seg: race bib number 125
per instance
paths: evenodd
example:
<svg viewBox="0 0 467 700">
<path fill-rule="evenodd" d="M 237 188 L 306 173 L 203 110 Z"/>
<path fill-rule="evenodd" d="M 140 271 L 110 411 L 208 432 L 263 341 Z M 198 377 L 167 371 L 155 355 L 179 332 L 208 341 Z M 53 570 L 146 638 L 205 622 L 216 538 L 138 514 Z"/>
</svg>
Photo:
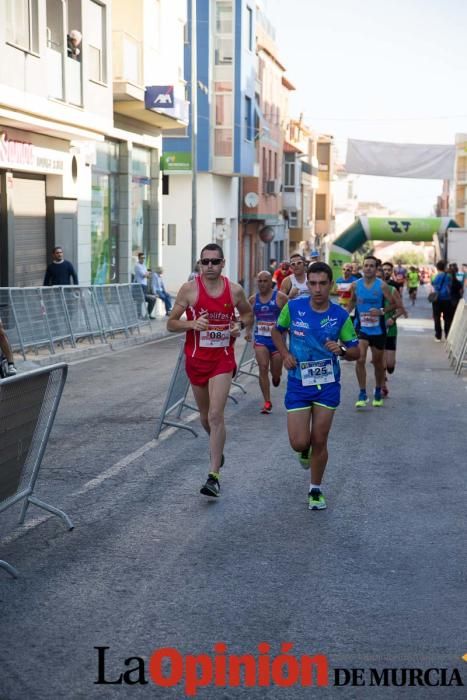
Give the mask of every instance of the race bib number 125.
<svg viewBox="0 0 467 700">
<path fill-rule="evenodd" d="M 325 360 L 308 361 L 300 362 L 300 368 L 302 383 L 303 386 L 312 386 L 325 384 L 334 382 L 335 380 L 333 363 L 331 359 L 323 359 Z"/>
</svg>

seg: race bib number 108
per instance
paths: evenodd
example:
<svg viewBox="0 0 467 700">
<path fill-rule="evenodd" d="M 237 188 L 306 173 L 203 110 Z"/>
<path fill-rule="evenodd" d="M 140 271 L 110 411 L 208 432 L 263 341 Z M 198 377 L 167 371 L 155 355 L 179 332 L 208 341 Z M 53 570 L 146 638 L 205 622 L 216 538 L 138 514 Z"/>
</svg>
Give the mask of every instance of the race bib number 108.
<svg viewBox="0 0 467 700">
<path fill-rule="evenodd" d="M 230 343 L 230 332 L 229 327 L 211 325 L 205 330 L 200 332 L 200 347 L 209 347 L 213 348 L 228 347 Z"/>
</svg>

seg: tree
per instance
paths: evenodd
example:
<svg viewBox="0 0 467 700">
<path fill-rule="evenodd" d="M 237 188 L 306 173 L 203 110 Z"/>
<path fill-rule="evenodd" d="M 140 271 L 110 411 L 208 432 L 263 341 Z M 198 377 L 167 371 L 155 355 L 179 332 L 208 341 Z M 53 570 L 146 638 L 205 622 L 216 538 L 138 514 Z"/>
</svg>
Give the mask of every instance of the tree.
<svg viewBox="0 0 467 700">
<path fill-rule="evenodd" d="M 364 258 L 368 255 L 374 255 L 374 244 L 370 241 L 368 241 L 355 252 L 352 257 L 355 262 L 359 262 L 357 263 L 362 266 Z"/>
<path fill-rule="evenodd" d="M 423 265 L 426 263 L 425 256 L 421 253 L 413 251 L 406 251 L 408 252 L 403 252 L 394 256 L 396 262 L 401 261 L 403 265 Z"/>
</svg>

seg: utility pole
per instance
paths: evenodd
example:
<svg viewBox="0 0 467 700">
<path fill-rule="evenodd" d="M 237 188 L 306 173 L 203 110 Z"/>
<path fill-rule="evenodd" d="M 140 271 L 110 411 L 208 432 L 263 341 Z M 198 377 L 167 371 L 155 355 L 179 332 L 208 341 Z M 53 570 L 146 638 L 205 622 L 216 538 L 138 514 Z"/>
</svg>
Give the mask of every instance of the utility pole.
<svg viewBox="0 0 467 700">
<path fill-rule="evenodd" d="M 192 171 L 192 209 L 191 224 L 192 240 L 191 263 L 191 271 L 194 270 L 198 259 L 197 228 L 197 124 L 197 20 L 197 13 L 196 0 L 191 0 L 191 149 Z"/>
</svg>

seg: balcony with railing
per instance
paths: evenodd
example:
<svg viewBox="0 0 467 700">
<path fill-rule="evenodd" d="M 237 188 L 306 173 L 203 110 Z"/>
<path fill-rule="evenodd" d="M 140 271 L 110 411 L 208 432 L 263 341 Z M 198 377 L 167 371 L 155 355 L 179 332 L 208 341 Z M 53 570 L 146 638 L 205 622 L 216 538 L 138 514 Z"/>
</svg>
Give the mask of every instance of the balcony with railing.
<svg viewBox="0 0 467 700">
<path fill-rule="evenodd" d="M 113 90 L 114 100 L 137 99 L 144 100 L 144 91 L 142 61 L 142 43 L 129 33 L 115 29 L 112 33 L 113 61 Z"/>
<path fill-rule="evenodd" d="M 148 90 L 144 83 L 144 49 L 143 42 L 127 32 L 122 30 L 114 30 L 112 34 L 113 50 L 113 89 L 114 113 L 133 118 L 159 128 L 168 130 L 182 127 L 187 125 L 189 120 L 189 103 L 185 100 L 179 98 L 171 92 L 173 99 L 172 105 L 168 106 L 162 99 L 156 105 L 148 99 Z"/>
<path fill-rule="evenodd" d="M 82 106 L 82 66 L 81 61 L 67 55 L 67 47 L 63 44 L 57 44 L 49 39 L 47 46 L 47 73 L 48 95 L 51 98 L 63 101 L 76 106 Z"/>
</svg>

